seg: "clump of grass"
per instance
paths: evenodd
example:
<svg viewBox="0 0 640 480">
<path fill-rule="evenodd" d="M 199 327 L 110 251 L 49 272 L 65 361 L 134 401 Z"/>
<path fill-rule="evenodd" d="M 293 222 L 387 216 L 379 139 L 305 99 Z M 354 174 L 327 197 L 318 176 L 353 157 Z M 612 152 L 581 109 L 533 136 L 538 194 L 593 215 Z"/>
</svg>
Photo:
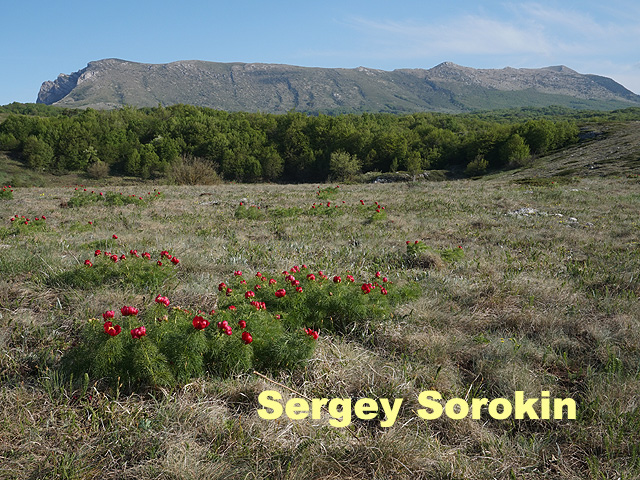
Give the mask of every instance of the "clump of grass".
<svg viewBox="0 0 640 480">
<path fill-rule="evenodd" d="M 259 207 L 255 205 L 246 206 L 242 201 L 236 209 L 234 214 L 235 218 L 241 219 L 258 220 L 262 220 L 266 218 L 265 212 Z"/>
</svg>

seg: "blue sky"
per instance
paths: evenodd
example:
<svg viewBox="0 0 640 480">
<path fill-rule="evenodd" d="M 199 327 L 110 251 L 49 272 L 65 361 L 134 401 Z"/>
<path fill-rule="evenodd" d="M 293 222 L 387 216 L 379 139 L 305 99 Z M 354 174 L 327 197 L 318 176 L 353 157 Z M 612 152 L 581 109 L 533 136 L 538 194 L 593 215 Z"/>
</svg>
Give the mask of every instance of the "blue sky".
<svg viewBox="0 0 640 480">
<path fill-rule="evenodd" d="M 278 63 L 308 66 L 355 68 L 359 66 L 389 70 L 400 68 L 430 68 L 444 61 L 476 68 L 532 68 L 563 64 L 579 72 L 608 76 L 640 95 L 640 3 L 636 0 L 584 1 L 484 1 L 372 0 L 307 2 L 301 1 L 162 1 L 112 0 L 99 4 L 85 0 L 60 2 L 23 0 L 19 2 L 3 2 L 0 34 L 0 106 L 12 102 L 34 102 L 42 82 L 84 68 L 89 61 L 112 57 L 147 63 L 164 63 L 181 60 Z"/>
</svg>

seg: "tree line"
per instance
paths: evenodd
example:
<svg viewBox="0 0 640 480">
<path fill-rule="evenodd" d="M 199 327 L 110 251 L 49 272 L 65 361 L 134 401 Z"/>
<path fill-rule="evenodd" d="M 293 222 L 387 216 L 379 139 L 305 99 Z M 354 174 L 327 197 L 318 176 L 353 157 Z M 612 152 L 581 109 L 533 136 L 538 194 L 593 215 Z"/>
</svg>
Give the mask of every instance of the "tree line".
<svg viewBox="0 0 640 480">
<path fill-rule="evenodd" d="M 486 114 L 458 114 L 421 113 L 402 115 L 361 113 L 336 116 L 321 115 L 311 116 L 297 112 L 279 114 L 228 112 L 186 105 L 176 105 L 171 107 L 139 108 L 126 107 L 109 111 L 5 107 L 6 118 L 0 125 L 0 150 L 11 152 L 32 169 L 50 172 L 86 171 L 101 165 L 110 174 L 148 178 L 166 175 L 175 164 L 185 158 L 195 158 L 211 165 L 228 181 L 319 182 L 334 178 L 347 178 L 361 172 L 384 172 L 407 171 L 412 173 L 432 169 L 456 169 L 475 176 L 500 168 L 525 165 L 532 158 L 578 141 L 578 122 L 564 111 L 540 114 L 540 110 Z"/>
</svg>

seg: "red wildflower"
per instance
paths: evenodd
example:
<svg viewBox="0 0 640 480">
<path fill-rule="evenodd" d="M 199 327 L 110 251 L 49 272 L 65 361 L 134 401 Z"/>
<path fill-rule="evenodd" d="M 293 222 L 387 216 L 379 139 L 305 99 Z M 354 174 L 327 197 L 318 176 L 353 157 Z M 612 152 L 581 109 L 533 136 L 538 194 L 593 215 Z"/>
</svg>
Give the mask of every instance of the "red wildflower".
<svg viewBox="0 0 640 480">
<path fill-rule="evenodd" d="M 138 339 L 144 336 L 146 336 L 146 330 L 145 326 L 141 326 L 131 330 L 131 335 L 133 339 Z"/>
<path fill-rule="evenodd" d="M 316 279 L 315 275 L 312 273 L 311 273 L 307 275 L 307 279 L 312 281 Z"/>
<path fill-rule="evenodd" d="M 286 290 L 284 289 L 278 289 L 280 290 L 276 290 L 275 295 L 277 298 L 281 298 L 285 296 L 286 294 Z"/>
<path fill-rule="evenodd" d="M 245 320 L 240 320 L 238 323 L 238 324 L 241 329 L 245 329 L 247 324 Z"/>
<path fill-rule="evenodd" d="M 226 291 L 226 296 L 230 296 L 232 292 L 232 289 L 231 288 L 227 288 Z"/>
<path fill-rule="evenodd" d="M 121 308 L 121 312 L 122 316 L 134 316 L 138 314 L 139 312 L 138 308 L 131 306 L 124 306 Z"/>
<path fill-rule="evenodd" d="M 106 311 L 106 312 L 102 314 L 103 318 L 105 321 L 109 319 L 111 319 L 115 317 L 115 312 L 112 310 L 108 311 Z"/>
<path fill-rule="evenodd" d="M 92 262 L 88 259 L 87 258 L 84 262 L 85 265 L 89 267 L 92 267 L 93 266 Z"/>
<path fill-rule="evenodd" d="M 121 326 L 119 325 L 115 325 L 110 321 L 106 321 L 103 326 L 104 330 L 104 332 L 111 336 L 115 337 L 117 335 L 121 332 Z"/>
<path fill-rule="evenodd" d="M 255 292 L 254 292 L 250 290 L 245 293 L 245 298 L 250 298 L 255 297 Z"/>
<path fill-rule="evenodd" d="M 226 289 L 227 285 L 223 282 L 221 282 L 218 286 L 218 290 L 221 291 L 225 289 Z"/>
<path fill-rule="evenodd" d="M 94 257 L 95 255 L 96 257 L 100 255 L 101 255 L 102 252 L 100 251 L 102 250 L 96 249 L 94 253 Z"/>
<path fill-rule="evenodd" d="M 112 237 L 114 239 L 118 239 L 118 236 L 115 234 L 113 234 Z"/>
<path fill-rule="evenodd" d="M 202 330 L 208 326 L 209 326 L 210 322 L 202 317 L 203 316 L 195 316 L 192 321 L 194 328 L 198 330 Z"/>
<path fill-rule="evenodd" d="M 179 263 L 179 259 L 178 258 L 174 256 L 171 260 L 173 264 L 177 265 Z"/>
<path fill-rule="evenodd" d="M 317 340 L 319 336 L 318 332 L 310 328 L 305 328 L 305 333 L 310 336 L 315 340 Z"/>
<path fill-rule="evenodd" d="M 340 283 L 341 281 L 341 277 L 336 275 L 336 276 L 333 277 L 333 282 L 336 283 Z"/>
<path fill-rule="evenodd" d="M 170 305 L 170 301 L 167 297 L 160 295 L 159 295 L 155 298 L 155 302 L 158 303 L 163 304 L 168 307 Z"/>
<path fill-rule="evenodd" d="M 374 288 L 372 284 L 370 283 L 364 283 L 361 288 L 363 292 L 363 293 L 367 294 L 371 292 L 373 289 Z"/>
<path fill-rule="evenodd" d="M 251 334 L 246 331 L 244 331 L 241 336 L 242 340 L 245 344 L 248 344 L 252 342 L 253 340 Z"/>
</svg>

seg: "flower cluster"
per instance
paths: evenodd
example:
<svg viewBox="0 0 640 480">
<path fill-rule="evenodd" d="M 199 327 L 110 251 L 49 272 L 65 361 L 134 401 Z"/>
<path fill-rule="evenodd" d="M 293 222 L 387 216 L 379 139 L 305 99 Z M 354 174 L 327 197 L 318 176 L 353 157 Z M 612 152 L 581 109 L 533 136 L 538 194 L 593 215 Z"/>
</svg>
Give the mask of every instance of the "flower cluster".
<svg viewBox="0 0 640 480">
<path fill-rule="evenodd" d="M 319 333 L 316 331 L 310 328 L 305 328 L 304 330 L 306 334 L 313 338 L 315 340 L 317 340 L 319 337 Z"/>
<path fill-rule="evenodd" d="M 16 214 L 8 219 L 13 223 L 27 226 L 30 225 L 35 225 L 39 224 L 42 225 L 47 218 L 44 214 L 38 217 L 34 217 L 33 220 L 31 218 L 21 215 Z"/>
<path fill-rule="evenodd" d="M 0 199 L 3 199 L 8 200 L 13 198 L 13 189 L 10 184 L 9 186 L 2 186 L 2 190 L 0 192 Z"/>
<path fill-rule="evenodd" d="M 79 368 L 87 368 L 77 372 L 134 386 L 143 383 L 153 385 L 175 385 L 207 373 L 224 376 L 245 371 L 292 369 L 311 356 L 321 329 L 325 332 L 346 333 L 354 330 L 354 325 L 390 318 L 390 305 L 411 295 L 396 287 L 386 293 L 394 285 L 378 271 L 369 281 L 357 281 L 351 272 L 330 272 L 309 269 L 306 265 L 295 265 L 277 276 L 259 272 L 250 277 L 237 269 L 231 279 L 218 284 L 219 296 L 216 308 L 190 309 L 173 305 L 167 296 L 160 294 L 151 297 L 150 305 L 140 307 L 127 305 L 120 307 L 118 322 L 114 309 L 102 313 L 103 322 L 89 322 L 78 347 L 69 353 L 75 360 L 67 364 Z M 135 251 L 130 251 L 130 258 L 143 257 Z M 170 252 L 163 251 L 160 258 L 167 259 Z M 119 334 L 125 330 L 131 332 L 131 336 Z M 218 328 L 207 328 L 214 322 Z M 254 278 L 250 285 L 245 278 Z M 382 295 L 370 295 L 377 290 Z"/>
</svg>

